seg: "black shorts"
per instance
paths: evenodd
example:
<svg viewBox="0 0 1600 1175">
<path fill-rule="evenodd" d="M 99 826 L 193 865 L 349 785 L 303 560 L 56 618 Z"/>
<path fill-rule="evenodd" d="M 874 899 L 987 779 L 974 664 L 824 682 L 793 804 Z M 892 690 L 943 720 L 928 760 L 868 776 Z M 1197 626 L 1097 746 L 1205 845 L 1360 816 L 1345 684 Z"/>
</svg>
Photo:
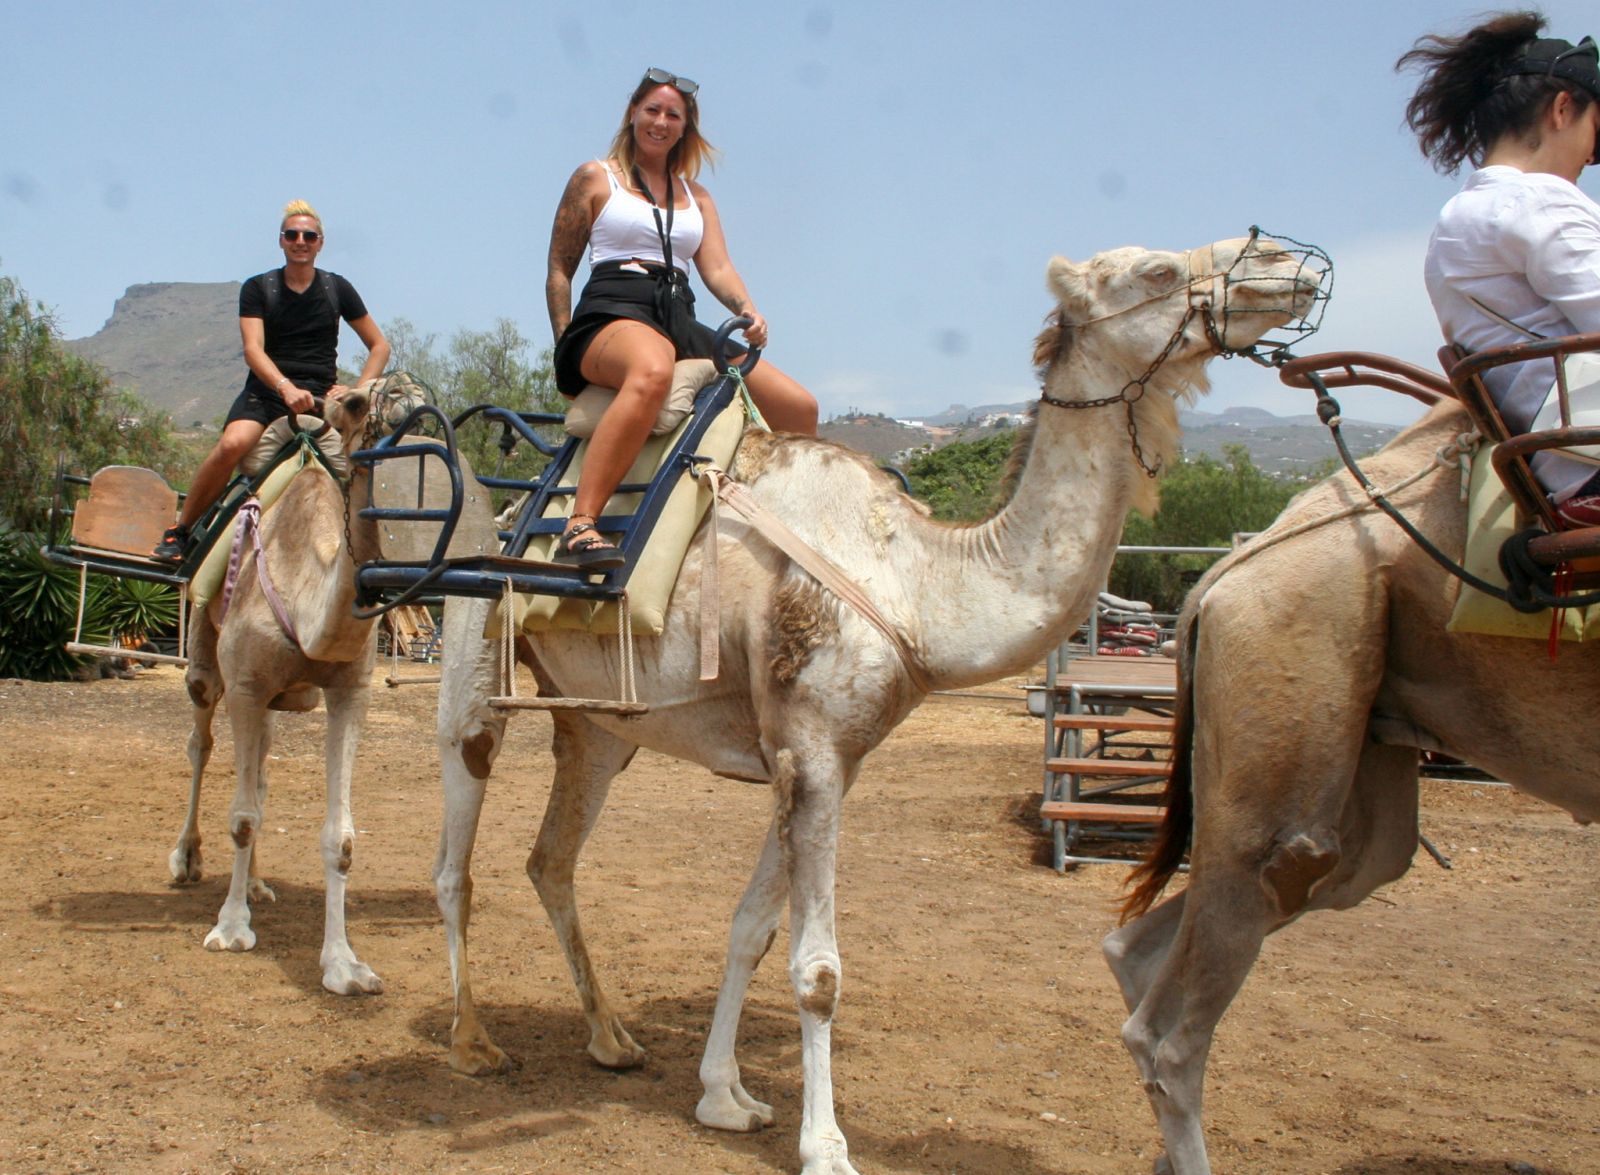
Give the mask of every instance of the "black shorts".
<svg viewBox="0 0 1600 1175">
<path fill-rule="evenodd" d="M 594 267 L 575 308 L 573 318 L 555 346 L 553 367 L 558 390 L 568 398 L 580 394 L 588 382 L 581 374 L 582 359 L 593 338 L 607 325 L 620 319 L 639 321 L 652 327 L 665 338 L 671 338 L 661 323 L 655 300 L 657 282 L 654 276 L 622 269 L 623 262 L 604 262 Z M 698 321 L 690 321 L 689 328 L 694 340 L 681 358 L 711 358 L 714 333 Z M 681 287 L 692 313 L 693 296 L 685 280 Z M 743 354 L 743 347 L 729 346 L 729 355 Z"/>
<path fill-rule="evenodd" d="M 249 420 L 261 424 L 264 428 L 276 420 L 289 415 L 290 411 L 280 396 L 255 379 L 249 378 L 225 418 L 224 427 L 240 420 Z M 312 393 L 318 395 L 325 394 L 326 389 Z"/>
</svg>

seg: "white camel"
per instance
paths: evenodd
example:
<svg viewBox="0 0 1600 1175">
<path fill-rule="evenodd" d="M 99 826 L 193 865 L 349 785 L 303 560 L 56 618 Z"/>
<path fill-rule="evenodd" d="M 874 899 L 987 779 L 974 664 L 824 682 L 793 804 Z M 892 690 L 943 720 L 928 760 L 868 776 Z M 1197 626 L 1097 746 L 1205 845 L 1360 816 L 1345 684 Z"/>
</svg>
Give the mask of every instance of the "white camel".
<svg viewBox="0 0 1600 1175">
<path fill-rule="evenodd" d="M 983 683 L 1032 665 L 1086 616 L 1111 562 L 1129 506 L 1153 507 L 1156 490 L 1145 469 L 1172 455 L 1177 435 L 1175 395 L 1203 388 L 1218 328 L 1199 307 L 1230 282 L 1225 344 L 1240 348 L 1310 307 L 1316 286 L 1302 275 L 1301 258 L 1264 241 L 1238 238 L 1185 254 L 1124 247 L 1081 264 L 1052 260 L 1047 279 L 1059 305 L 1035 349 L 1047 392 L 1033 428 L 1021 438 L 1009 502 L 982 525 L 950 526 L 935 522 L 868 460 L 827 442 L 790 436 L 747 435 L 730 471 L 758 500 L 845 571 L 904 636 L 918 667 L 911 672 L 892 643 L 752 529 L 724 519 L 719 543 L 721 676 L 698 682 L 700 543 L 683 568 L 661 637 L 641 642 L 637 694 L 652 707 L 642 718 L 554 712 L 555 777 L 544 820 L 526 867 L 564 948 L 590 1028 L 589 1053 L 604 1066 L 627 1067 L 644 1059 L 599 985 L 579 927 L 573 882 L 576 859 L 616 776 L 641 745 L 703 765 L 720 776 L 773 784 L 775 811 L 755 870 L 733 920 L 726 967 L 701 1068 L 700 1123 L 734 1131 L 755 1131 L 772 1120 L 772 1109 L 745 1092 L 734 1052 L 737 1026 L 750 975 L 774 939 L 786 893 L 790 912 L 789 973 L 798 999 L 805 1085 L 799 1151 L 807 1175 L 853 1173 L 834 1110 L 829 1035 L 843 976 L 835 932 L 835 858 L 841 804 L 867 754 L 922 700 L 925 690 Z M 455 1000 L 449 1063 L 465 1073 L 484 1073 L 507 1063 L 474 1011 L 467 962 L 471 854 L 487 780 L 503 739 L 504 719 L 488 702 L 497 691 L 497 646 L 483 637 L 491 603 L 453 600 L 447 609 L 439 720 L 446 815 L 434 877 L 447 933 Z M 617 697 L 615 645 L 592 635 L 556 630 L 517 644 L 545 694 Z"/>
<path fill-rule="evenodd" d="M 256 945 L 249 903 L 276 899 L 257 871 L 256 850 L 267 794 L 266 766 L 276 711 L 309 711 L 324 697 L 328 714 L 325 750 L 327 808 L 321 836 L 325 886 L 325 921 L 321 960 L 323 987 L 339 995 L 381 992 L 382 980 L 356 956 L 345 931 L 345 896 L 356 836 L 351 807 L 351 780 L 359 737 L 365 720 L 376 646 L 374 621 L 353 618 L 355 561 L 377 555 L 375 524 L 347 512 L 344 486 L 314 460 L 296 475 L 261 521 L 260 535 L 269 574 L 296 634 L 287 634 L 260 584 L 252 551 L 243 555 L 234 596 L 223 618 L 220 592 L 195 619 L 186 684 L 194 709 L 194 726 L 187 746 L 192 772 L 187 817 L 168 865 L 179 883 L 199 880 L 202 865 L 198 813 L 201 780 L 213 746 L 211 727 L 216 707 L 226 694 L 234 744 L 237 785 L 228 823 L 235 850 L 229 893 L 204 944 L 210 950 L 249 951 Z M 340 433 L 346 454 L 362 440 L 377 397 L 366 386 L 327 400 L 326 417 Z M 351 502 L 364 502 L 366 470 L 357 470 L 350 479 Z"/>
<path fill-rule="evenodd" d="M 1216 565 L 1192 591 L 1180 620 L 1179 718 L 1167 818 L 1125 913 L 1137 917 L 1108 936 L 1104 950 L 1131 1014 L 1121 1034 L 1138 1066 L 1166 1143 L 1156 1171 L 1188 1175 L 1209 1173 L 1201 1115 L 1205 1067 L 1215 1027 L 1245 979 L 1266 936 L 1312 909 L 1347 909 L 1407 871 L 1418 843 L 1418 747 L 1463 758 L 1587 822 L 1600 816 L 1600 733 L 1582 720 L 1549 725 L 1551 714 L 1587 716 L 1600 706 L 1600 674 L 1589 646 L 1566 646 L 1553 664 L 1543 641 L 1445 632 L 1458 584 L 1374 508 L 1349 475 L 1340 473 L 1301 495 L 1260 539 Z M 1470 426 L 1462 408 L 1446 401 L 1363 465 L 1378 486 L 1395 484 L 1428 467 L 1438 451 Z M 1466 531 L 1458 471 L 1444 464 L 1392 500 L 1442 550 L 1459 560 Z M 1186 890 L 1150 908 L 1176 869 L 1192 829 L 1191 870 Z"/>
</svg>

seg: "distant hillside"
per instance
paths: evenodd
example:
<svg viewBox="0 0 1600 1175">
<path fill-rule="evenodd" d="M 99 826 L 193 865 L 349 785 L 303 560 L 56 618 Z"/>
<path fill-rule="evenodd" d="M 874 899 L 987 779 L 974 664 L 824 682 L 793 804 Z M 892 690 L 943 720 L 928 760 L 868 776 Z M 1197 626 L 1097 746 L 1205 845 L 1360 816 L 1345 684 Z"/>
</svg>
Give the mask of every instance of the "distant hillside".
<svg viewBox="0 0 1600 1175">
<path fill-rule="evenodd" d="M 1220 413 L 1182 411 L 1183 449 L 1187 456 L 1205 455 L 1220 459 L 1227 444 L 1243 444 L 1257 466 L 1272 473 L 1302 473 L 1337 455 L 1328 432 L 1313 414 L 1280 417 L 1260 408 L 1232 408 Z M 939 447 L 954 441 L 972 441 L 991 434 L 996 426 L 976 423 L 993 417 L 1027 413 L 1033 402 L 970 408 L 957 404 L 938 414 L 909 418 L 912 424 L 877 415 L 851 414 L 829 420 L 820 427 L 821 435 L 886 462 L 902 461 L 907 450 L 925 446 Z M 1347 442 L 1356 454 L 1368 453 L 1382 446 L 1400 430 L 1395 426 L 1346 419 L 1342 427 Z"/>
<path fill-rule="evenodd" d="M 152 405 L 169 411 L 181 429 L 198 422 L 204 427 L 223 414 L 243 384 L 244 368 L 238 321 L 239 282 L 134 284 L 116 303 L 112 316 L 97 334 L 65 344 L 72 350 L 105 366 L 117 386 L 132 391 Z"/>
</svg>

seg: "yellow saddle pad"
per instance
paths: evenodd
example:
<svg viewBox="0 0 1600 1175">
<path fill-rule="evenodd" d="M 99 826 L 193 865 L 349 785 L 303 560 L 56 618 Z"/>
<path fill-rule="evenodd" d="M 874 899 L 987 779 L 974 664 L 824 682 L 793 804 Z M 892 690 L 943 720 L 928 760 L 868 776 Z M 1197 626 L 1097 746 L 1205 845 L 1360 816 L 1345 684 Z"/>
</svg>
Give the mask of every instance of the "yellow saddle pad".
<svg viewBox="0 0 1600 1175">
<path fill-rule="evenodd" d="M 627 584 L 634 633 L 657 636 L 662 630 L 666 609 L 687 549 L 713 497 L 710 490 L 686 471 L 681 472 Z M 516 600 L 516 620 L 524 631 L 566 628 L 613 635 L 619 629 L 616 603 L 541 595 L 521 595 Z M 745 417 L 742 403 L 737 398 L 712 421 L 696 450 L 725 470 L 731 462 L 743 433 Z M 651 437 L 623 480 L 623 485 L 649 482 L 692 420 L 690 416 L 664 435 Z M 603 509 L 605 515 L 632 514 L 643 495 L 619 492 Z M 538 536 L 528 545 L 527 558 L 547 561 L 559 536 Z M 575 487 L 587 454 L 587 440 L 576 453 L 559 485 Z M 552 499 L 543 517 L 565 517 L 570 508 L 570 494 Z"/>
<path fill-rule="evenodd" d="M 218 535 L 211 549 L 199 566 L 190 582 L 190 593 L 193 607 L 197 615 L 220 589 L 226 576 L 227 567 L 237 521 L 235 517 Z M 263 513 L 279 498 L 292 479 L 314 458 L 303 447 L 299 452 L 288 458 L 275 468 L 256 489 L 255 496 L 260 500 Z"/>
<path fill-rule="evenodd" d="M 1511 496 L 1492 467 L 1492 446 L 1481 444 L 1471 458 L 1466 551 L 1462 562 L 1466 569 L 1484 580 L 1504 588 L 1507 582 L 1498 564 L 1499 549 L 1507 539 L 1530 523 L 1520 517 Z M 1462 582 L 1446 631 L 1548 640 L 1552 621 L 1551 612 L 1524 613 Z M 1600 636 L 1600 605 L 1582 609 L 1567 609 L 1562 614 L 1559 638 L 1566 641 L 1581 641 Z"/>
</svg>

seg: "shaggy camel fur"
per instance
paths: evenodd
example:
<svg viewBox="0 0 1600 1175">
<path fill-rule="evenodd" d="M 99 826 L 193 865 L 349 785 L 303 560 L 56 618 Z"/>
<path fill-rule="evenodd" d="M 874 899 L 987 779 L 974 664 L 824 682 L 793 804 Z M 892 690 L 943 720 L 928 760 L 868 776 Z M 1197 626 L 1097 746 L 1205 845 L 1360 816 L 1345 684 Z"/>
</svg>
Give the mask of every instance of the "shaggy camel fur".
<svg viewBox="0 0 1600 1175">
<path fill-rule="evenodd" d="M 641 745 L 703 765 L 721 776 L 773 785 L 775 813 L 730 933 L 727 964 L 700 1073 L 705 1088 L 696 1117 L 710 1127 L 749 1132 L 771 1122 L 772 1112 L 743 1088 L 733 1046 L 747 983 L 775 937 L 785 896 L 790 910 L 789 972 L 797 997 L 803 1049 L 804 1104 L 798 1149 L 807 1175 L 849 1175 L 853 1170 L 834 1112 L 829 1034 L 843 979 L 835 932 L 835 859 L 841 804 L 864 759 L 923 697 L 889 640 L 748 527 L 727 518 L 719 542 L 722 672 L 715 682 L 698 681 L 700 543 L 685 563 L 661 637 L 640 642 L 637 694 L 652 707 L 640 718 L 554 712 L 556 773 L 544 820 L 527 867 L 566 954 L 590 1028 L 589 1053 L 604 1066 L 632 1067 L 644 1057 L 600 987 L 579 926 L 574 888 L 575 861 L 617 775 Z M 1085 617 L 1109 568 L 1129 505 L 1154 506 L 1155 486 L 1133 459 L 1124 404 L 1076 411 L 1042 403 L 1008 504 L 982 525 L 950 526 L 935 522 L 866 459 L 826 442 L 791 436 L 747 435 L 731 471 L 763 504 L 845 571 L 906 636 L 932 686 L 948 688 L 985 682 L 1034 664 Z M 1048 395 L 1073 402 L 1117 395 L 1173 346 L 1134 412 L 1145 460 L 1172 454 L 1177 433 L 1175 394 L 1204 386 L 1203 366 L 1216 352 L 1199 318 L 1186 315 L 1190 256 L 1128 247 L 1077 265 L 1057 257 L 1047 271 L 1059 308 L 1038 353 Z M 447 609 L 439 722 L 446 815 L 434 879 L 447 934 L 456 1003 L 449 1063 L 466 1074 L 495 1070 L 508 1061 L 478 1018 L 472 999 L 466 951 L 473 843 L 490 770 L 501 745 L 505 719 L 488 704 L 497 690 L 496 642 L 483 639 L 490 603 L 454 600 Z M 1197 251 L 1196 282 L 1211 290 L 1211 269 L 1254 279 L 1236 288 L 1236 306 L 1261 312 L 1229 320 L 1227 346 L 1244 346 L 1309 307 L 1316 286 L 1301 279 L 1298 258 L 1239 238 Z M 558 629 L 519 643 L 519 655 L 548 695 L 617 697 L 615 644 L 607 639 Z"/>
<path fill-rule="evenodd" d="M 1417 846 L 1419 747 L 1465 759 L 1586 822 L 1600 816 L 1600 734 L 1585 720 L 1549 727 L 1549 714 L 1590 715 L 1600 706 L 1600 678 L 1589 646 L 1566 646 L 1552 664 L 1543 641 L 1446 633 L 1458 584 L 1388 519 L 1372 508 L 1273 543 L 1285 530 L 1365 500 L 1351 476 L 1341 472 L 1300 496 L 1264 535 L 1214 567 L 1191 593 L 1180 620 L 1179 719 L 1167 819 L 1126 912 L 1140 917 L 1110 934 L 1104 949 L 1131 1014 L 1121 1033 L 1139 1068 L 1167 1147 L 1155 1170 L 1190 1175 L 1209 1173 L 1201 1118 L 1204 1071 L 1215 1027 L 1244 981 L 1266 936 L 1312 909 L 1347 909 L 1407 871 Z M 1391 485 L 1427 466 L 1439 449 L 1470 426 L 1459 405 L 1441 403 L 1363 466 L 1378 486 Z M 1459 559 L 1466 531 L 1459 472 L 1447 466 L 1393 497 L 1395 505 L 1446 552 Z M 1187 890 L 1149 909 L 1177 867 L 1192 826 L 1191 870 Z"/>
<path fill-rule="evenodd" d="M 218 597 L 195 620 L 186 684 L 194 707 L 194 725 L 187 748 L 192 770 L 187 820 L 168 862 L 175 881 L 192 883 L 202 875 L 198 810 L 201 779 L 213 746 L 211 727 L 216 707 L 226 693 L 234 741 L 237 787 L 228 824 L 236 848 L 230 890 L 204 946 L 212 950 L 247 951 L 255 946 L 249 902 L 276 899 L 256 869 L 256 836 L 262 825 L 267 788 L 266 764 L 276 711 L 314 710 L 320 693 L 327 705 L 326 762 L 327 812 L 320 839 L 325 870 L 325 927 L 321 958 L 323 987 L 339 995 L 381 992 L 381 979 L 356 956 L 347 939 L 344 904 L 355 834 L 351 805 L 351 779 L 360 732 L 365 720 L 376 645 L 374 622 L 352 618 L 355 561 L 376 557 L 375 524 L 351 516 L 347 532 L 345 489 L 315 461 L 300 472 L 261 521 L 261 539 L 271 577 L 298 635 L 298 645 L 282 628 L 259 584 L 253 552 L 243 556 L 236 592 L 223 620 Z M 374 396 L 359 388 L 327 401 L 326 418 L 339 430 L 347 453 L 362 440 Z M 350 487 L 353 502 L 364 500 L 366 471 L 354 473 Z"/>
</svg>

